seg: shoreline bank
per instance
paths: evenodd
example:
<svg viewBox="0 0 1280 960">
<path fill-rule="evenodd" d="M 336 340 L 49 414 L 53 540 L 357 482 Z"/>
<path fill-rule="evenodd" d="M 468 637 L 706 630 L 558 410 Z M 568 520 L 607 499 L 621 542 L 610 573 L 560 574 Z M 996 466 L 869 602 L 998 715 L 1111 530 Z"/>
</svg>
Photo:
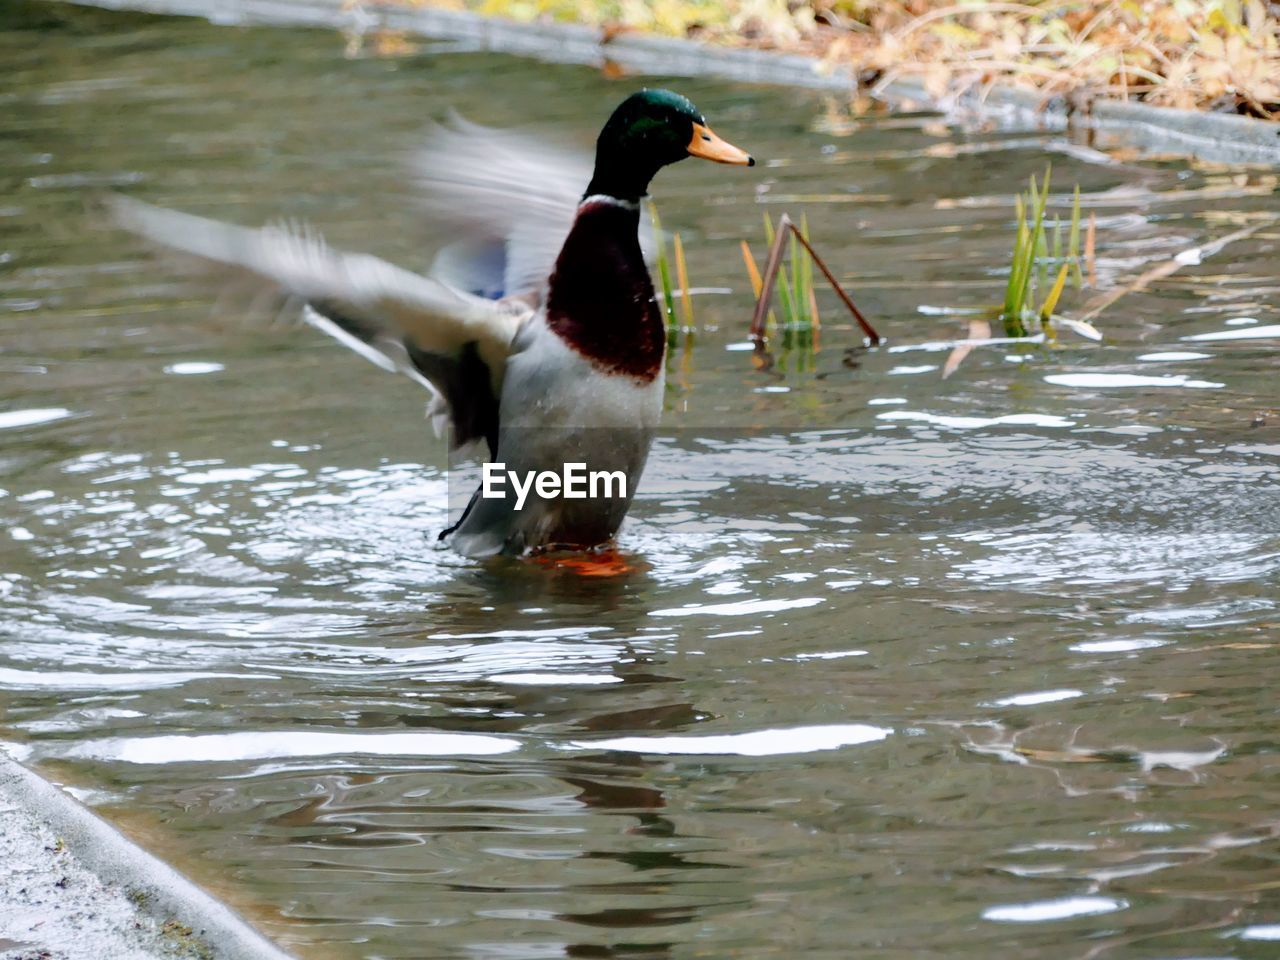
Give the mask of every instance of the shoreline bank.
<svg viewBox="0 0 1280 960">
<path fill-rule="evenodd" d="M 0 745 L 0 863 L 7 865 L 0 878 L 0 960 L 84 960 L 151 960 L 160 956 L 196 960 L 292 960 L 292 956 L 267 940 L 238 915 L 168 865 L 143 850 L 62 789 L 11 758 Z"/>
<path fill-rule="evenodd" d="M 69 0 L 76 3 L 110 9 L 198 17 L 223 25 L 290 25 L 326 28 L 362 35 L 381 30 L 401 31 L 420 38 L 455 41 L 465 49 L 492 51 L 560 63 L 571 63 L 638 74 L 711 77 L 749 83 L 800 87 L 853 95 L 858 91 L 855 71 L 847 66 L 833 66 L 816 57 L 801 54 L 719 46 L 691 40 L 625 31 L 619 34 L 580 24 L 553 22 L 520 22 L 431 7 L 355 4 L 341 0 Z M 1052 131 L 1070 130 L 1098 146 L 1132 146 L 1149 153 L 1176 153 L 1214 162 L 1280 165 L 1280 124 L 1238 115 L 1199 112 L 1118 100 L 1075 102 L 1015 86 L 995 86 L 982 96 L 973 93 L 941 99 L 930 96 L 922 82 L 900 78 L 885 85 L 877 96 L 893 104 L 907 103 L 954 116 Z"/>
</svg>

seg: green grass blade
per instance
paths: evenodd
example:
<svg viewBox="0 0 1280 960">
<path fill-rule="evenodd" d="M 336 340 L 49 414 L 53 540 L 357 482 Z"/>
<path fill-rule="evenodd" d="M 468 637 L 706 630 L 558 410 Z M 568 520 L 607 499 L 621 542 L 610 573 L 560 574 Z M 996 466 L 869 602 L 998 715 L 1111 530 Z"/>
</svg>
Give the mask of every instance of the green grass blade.
<svg viewBox="0 0 1280 960">
<path fill-rule="evenodd" d="M 1024 218 L 1024 209 L 1020 194 L 1015 200 L 1015 216 L 1017 226 L 1003 304 L 1002 315 L 1006 320 L 1006 327 L 1016 310 L 1015 298 L 1018 287 L 1018 272 L 1022 257 L 1022 241 Z"/>
<path fill-rule="evenodd" d="M 1048 322 L 1056 308 L 1057 304 L 1062 293 L 1069 273 L 1069 263 L 1063 263 L 1052 289 L 1041 307 L 1039 312 L 1042 322 Z"/>
<path fill-rule="evenodd" d="M 778 273 L 777 285 L 783 313 L 784 322 L 789 325 L 795 322 L 796 310 L 792 286 L 787 266 L 784 264 Z"/>
<path fill-rule="evenodd" d="M 679 283 L 682 312 L 685 329 L 691 333 L 694 327 L 694 315 L 686 261 L 682 241 L 678 232 L 673 235 L 674 253 L 678 285 Z"/>
<path fill-rule="evenodd" d="M 666 245 L 662 232 L 660 219 L 656 206 L 650 201 L 649 208 L 655 244 L 656 262 L 658 270 L 663 303 L 667 320 L 674 320 L 675 308 L 670 268 L 667 256 Z"/>
<path fill-rule="evenodd" d="M 1048 287 L 1048 259 L 1049 253 L 1047 243 L 1046 233 L 1043 229 L 1037 234 L 1034 252 L 1034 259 L 1036 267 L 1035 275 L 1035 290 L 1039 291 Z"/>
<path fill-rule="evenodd" d="M 804 319 L 804 301 L 800 301 L 800 244 L 793 231 L 787 245 L 787 256 L 791 263 L 791 293 L 792 301 L 791 305 L 796 313 L 791 315 L 791 323 L 797 324 Z"/>
<path fill-rule="evenodd" d="M 809 256 L 805 255 L 800 258 L 801 270 L 800 283 L 797 290 L 797 298 L 803 306 L 807 321 L 811 325 L 817 324 L 816 314 L 812 306 L 814 302 L 813 287 L 813 263 Z M 807 218 L 807 214 L 802 214 L 800 228 L 801 234 L 806 241 L 810 240 Z"/>
<path fill-rule="evenodd" d="M 1083 288 L 1083 277 L 1080 254 L 1080 225 L 1081 221 L 1080 192 L 1078 183 L 1074 191 L 1072 213 L 1069 232 L 1068 247 L 1068 256 L 1074 265 L 1074 275 L 1075 285 L 1078 290 Z"/>
<path fill-rule="evenodd" d="M 1036 248 L 1043 237 L 1043 224 L 1044 212 L 1049 192 L 1051 168 L 1047 165 L 1042 189 L 1038 193 L 1035 177 L 1031 177 L 1030 194 L 1035 202 L 1034 221 L 1030 233 L 1028 247 L 1028 261 L 1022 278 L 1021 287 L 1016 299 L 1020 309 L 1025 308 L 1027 303 L 1032 270 L 1034 264 Z"/>
</svg>

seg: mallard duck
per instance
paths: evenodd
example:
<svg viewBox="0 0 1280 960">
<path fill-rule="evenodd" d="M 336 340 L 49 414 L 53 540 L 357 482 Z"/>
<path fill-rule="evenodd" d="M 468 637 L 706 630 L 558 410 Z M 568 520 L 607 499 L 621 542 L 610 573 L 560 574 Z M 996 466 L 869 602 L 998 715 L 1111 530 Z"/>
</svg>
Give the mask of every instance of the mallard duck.
<svg viewBox="0 0 1280 960">
<path fill-rule="evenodd" d="M 405 373 L 434 393 L 429 411 L 438 429 L 449 428 L 454 445 L 482 444 L 492 466 L 458 522 L 440 535 L 463 555 L 521 554 L 557 548 L 586 549 L 610 542 L 624 518 L 643 469 L 662 407 L 666 334 L 638 236 L 642 199 L 658 169 L 692 155 L 725 164 L 753 165 L 750 155 L 718 137 L 689 100 L 668 90 L 645 89 L 624 99 L 602 128 L 586 190 L 569 186 L 572 164 L 559 164 L 558 154 L 504 134 L 462 124 L 438 131 L 417 166 L 432 218 L 452 236 L 425 277 L 371 256 L 334 251 L 316 233 L 295 224 L 246 229 L 117 197 L 113 204 L 119 223 L 168 248 L 245 273 L 304 303 L 304 319 L 387 370 Z M 585 498 L 548 492 L 552 484 L 518 493 L 521 478 L 563 473 L 573 463 L 583 464 Z M 601 491 L 585 488 L 586 476 L 602 477 Z"/>
</svg>

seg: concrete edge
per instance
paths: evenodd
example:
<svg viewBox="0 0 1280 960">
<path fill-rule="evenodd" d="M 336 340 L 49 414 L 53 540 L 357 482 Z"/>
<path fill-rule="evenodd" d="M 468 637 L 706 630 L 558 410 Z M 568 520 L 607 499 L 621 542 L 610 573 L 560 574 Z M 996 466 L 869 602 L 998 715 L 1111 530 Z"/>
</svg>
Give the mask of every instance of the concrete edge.
<svg viewBox="0 0 1280 960">
<path fill-rule="evenodd" d="M 847 65 L 832 67 L 811 56 L 741 48 L 720 47 L 689 40 L 625 32 L 605 42 L 599 29 L 578 24 L 550 22 L 522 23 L 451 10 L 358 3 L 348 9 L 343 0 L 71 0 L 78 3 L 114 9 L 201 17 L 218 24 L 294 24 L 360 31 L 382 26 L 434 39 L 456 41 L 469 47 L 557 62 L 601 66 L 609 62 L 636 73 L 713 77 L 743 82 L 848 92 L 855 88 L 855 72 Z M 921 84 L 908 78 L 886 83 L 875 95 L 892 102 L 912 101 L 948 114 L 971 114 L 986 119 L 1059 130 L 1073 127 L 1098 132 L 1107 143 L 1128 144 L 1150 152 L 1185 154 L 1216 162 L 1280 164 L 1280 124 L 1241 116 L 1181 110 L 1125 101 L 1070 101 L 1017 87 L 999 86 L 980 96 L 969 95 L 940 101 L 928 95 Z"/>
<path fill-rule="evenodd" d="M 1074 99 L 1018 87 L 997 86 L 984 96 L 969 94 L 940 104 L 943 108 L 965 110 L 1026 123 L 1035 121 L 1050 129 L 1081 128 L 1109 136 L 1108 142 L 1126 142 L 1150 151 L 1182 153 L 1213 161 L 1280 164 L 1280 124 L 1238 115 L 1194 111 L 1155 106 L 1130 101 Z M 928 96 L 921 85 L 908 79 L 889 83 L 883 94 L 888 98 L 938 104 Z"/>
<path fill-rule="evenodd" d="M 292 956 L 263 937 L 232 910 L 196 886 L 188 878 L 139 847 L 66 792 L 11 758 L 0 746 L 0 795 L 14 802 L 25 816 L 50 828 L 65 844 L 68 852 L 99 879 L 124 889 L 139 911 L 160 922 L 175 919 L 187 926 L 208 948 L 208 955 L 219 960 L 293 960 Z"/>
</svg>

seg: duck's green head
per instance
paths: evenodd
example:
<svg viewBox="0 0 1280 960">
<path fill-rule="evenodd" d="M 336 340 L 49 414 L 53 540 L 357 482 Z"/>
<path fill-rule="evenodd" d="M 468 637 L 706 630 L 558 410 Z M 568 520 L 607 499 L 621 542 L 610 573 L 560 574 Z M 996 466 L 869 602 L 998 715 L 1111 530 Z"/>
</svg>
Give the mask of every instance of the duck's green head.
<svg viewBox="0 0 1280 960">
<path fill-rule="evenodd" d="M 668 90 L 644 89 L 630 96 L 619 105 L 603 128 L 598 139 L 595 172 L 585 195 L 602 194 L 633 202 L 645 195 L 650 181 L 661 167 L 692 156 L 729 164 L 754 165 L 751 155 L 719 138 L 710 130 L 704 117 L 688 99 Z"/>
</svg>

